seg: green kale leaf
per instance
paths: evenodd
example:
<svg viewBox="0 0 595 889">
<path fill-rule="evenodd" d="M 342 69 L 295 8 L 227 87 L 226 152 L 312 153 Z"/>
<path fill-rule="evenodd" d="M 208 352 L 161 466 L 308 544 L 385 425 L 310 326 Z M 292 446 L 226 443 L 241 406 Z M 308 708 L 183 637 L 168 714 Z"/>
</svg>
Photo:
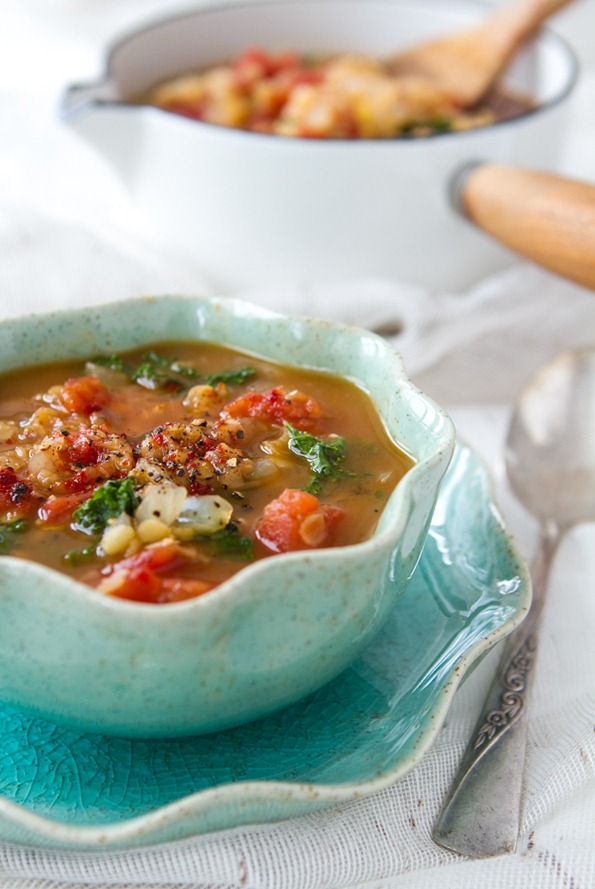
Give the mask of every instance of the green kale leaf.
<svg viewBox="0 0 595 889">
<path fill-rule="evenodd" d="M 85 564 L 92 561 L 97 555 L 97 549 L 96 545 L 92 544 L 79 550 L 71 550 L 64 554 L 63 559 L 70 567 L 74 567 Z"/>
<path fill-rule="evenodd" d="M 97 534 L 102 533 L 111 518 L 116 518 L 124 513 L 132 515 L 140 502 L 135 493 L 133 480 L 129 477 L 121 480 L 110 480 L 95 490 L 92 496 L 79 507 L 73 514 L 76 528 L 88 534 Z"/>
<path fill-rule="evenodd" d="M 17 520 L 4 524 L 0 524 L 0 554 L 4 554 L 8 553 L 15 543 L 15 535 L 22 533 L 26 530 L 28 526 L 26 521 L 22 519 L 17 519 Z"/>
<path fill-rule="evenodd" d="M 115 354 L 110 355 L 100 355 L 93 358 L 91 363 L 130 376 L 130 371 L 125 364 L 122 358 Z"/>
<path fill-rule="evenodd" d="M 204 381 L 207 385 L 214 386 L 221 382 L 227 385 L 240 385 L 256 375 L 256 370 L 248 366 L 244 366 L 236 369 L 223 370 L 205 376 Z"/>
<path fill-rule="evenodd" d="M 129 374 L 131 379 L 148 389 L 163 389 L 173 392 L 179 392 L 188 388 L 187 375 L 173 369 L 175 364 L 178 368 L 182 366 L 151 351 L 145 354 L 143 362 Z"/>
<path fill-rule="evenodd" d="M 148 351 L 143 357 L 143 361 L 136 367 L 125 362 L 117 355 L 98 356 L 93 359 L 93 363 L 106 367 L 124 374 L 131 380 L 148 389 L 160 389 L 173 393 L 181 393 L 200 381 L 212 386 L 220 382 L 230 385 L 241 385 L 257 374 L 254 368 L 246 366 L 235 369 L 224 370 L 203 376 L 197 369 L 176 359 L 170 359 L 161 355 L 154 351 Z"/>
<path fill-rule="evenodd" d="M 342 465 L 345 455 L 345 442 L 343 437 L 335 436 L 329 440 L 317 437 L 310 433 L 297 429 L 286 422 L 285 426 L 289 435 L 288 446 L 292 452 L 306 459 L 315 477 L 312 484 L 318 489 L 311 492 L 316 493 L 320 490 L 320 477 L 335 478 L 342 474 Z"/>
<path fill-rule="evenodd" d="M 200 538 L 200 540 L 205 540 L 214 554 L 223 556 L 227 555 L 249 560 L 253 560 L 253 542 L 251 538 L 240 534 L 238 527 L 231 521 L 226 528 L 206 538 Z"/>
</svg>

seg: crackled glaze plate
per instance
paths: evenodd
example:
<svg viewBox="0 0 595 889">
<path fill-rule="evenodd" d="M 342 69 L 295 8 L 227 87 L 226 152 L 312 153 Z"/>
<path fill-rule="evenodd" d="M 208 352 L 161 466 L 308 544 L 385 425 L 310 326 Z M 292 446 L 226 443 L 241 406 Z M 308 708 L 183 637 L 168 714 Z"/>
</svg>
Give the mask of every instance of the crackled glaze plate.
<svg viewBox="0 0 595 889">
<path fill-rule="evenodd" d="M 0 840 L 66 848 L 125 848 L 172 840 L 251 823 L 281 820 L 376 791 L 399 779 L 415 765 L 436 736 L 461 678 L 485 652 L 522 620 L 530 603 L 528 571 L 497 510 L 485 467 L 468 447 L 459 444 L 445 480 L 424 550 L 412 580 L 380 634 L 357 661 L 315 694 L 273 715 L 241 727 L 195 738 L 156 740 L 116 738 L 83 733 L 31 717 L 14 708 L 0 705 Z"/>
</svg>

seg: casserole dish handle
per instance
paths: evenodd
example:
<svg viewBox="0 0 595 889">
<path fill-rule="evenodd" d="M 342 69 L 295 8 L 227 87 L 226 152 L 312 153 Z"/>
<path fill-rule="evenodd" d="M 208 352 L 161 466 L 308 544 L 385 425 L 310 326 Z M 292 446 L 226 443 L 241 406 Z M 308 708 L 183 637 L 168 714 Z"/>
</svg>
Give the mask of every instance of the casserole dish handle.
<svg viewBox="0 0 595 889">
<path fill-rule="evenodd" d="M 452 182 L 451 197 L 457 211 L 485 232 L 513 251 L 557 274 L 595 291 L 595 185 L 549 173 L 490 163 L 474 162 L 458 171 Z"/>
</svg>

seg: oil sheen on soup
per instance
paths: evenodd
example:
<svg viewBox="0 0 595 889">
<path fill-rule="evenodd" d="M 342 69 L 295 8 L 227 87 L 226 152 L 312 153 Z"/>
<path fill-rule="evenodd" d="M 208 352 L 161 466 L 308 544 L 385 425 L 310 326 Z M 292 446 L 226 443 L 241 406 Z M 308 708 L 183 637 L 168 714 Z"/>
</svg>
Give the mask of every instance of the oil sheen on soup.
<svg viewBox="0 0 595 889">
<path fill-rule="evenodd" d="M 36 561 L 68 574 L 107 595 L 147 603 L 170 603 L 203 595 L 253 561 L 286 552 L 354 544 L 371 537 L 387 498 L 413 461 L 389 437 L 368 395 L 353 383 L 326 373 L 283 366 L 212 343 L 165 343 L 120 355 L 99 355 L 89 361 L 38 366 L 5 374 L 0 381 L 0 552 Z"/>
</svg>

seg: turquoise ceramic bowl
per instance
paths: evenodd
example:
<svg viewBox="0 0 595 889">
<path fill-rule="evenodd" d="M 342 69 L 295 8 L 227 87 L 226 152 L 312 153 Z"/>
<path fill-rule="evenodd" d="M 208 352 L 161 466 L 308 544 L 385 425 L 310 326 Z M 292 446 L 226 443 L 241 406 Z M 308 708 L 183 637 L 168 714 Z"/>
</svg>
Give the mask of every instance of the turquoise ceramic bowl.
<svg viewBox="0 0 595 889">
<path fill-rule="evenodd" d="M 355 660 L 384 623 L 412 575 L 422 551 L 441 482 L 455 447 L 454 427 L 445 413 L 409 382 L 400 359 L 382 339 L 366 331 L 324 321 L 279 315 L 233 299 L 170 297 L 139 298 L 106 306 L 18 318 L 0 324 L 0 369 L 124 350 L 163 340 L 213 341 L 262 355 L 270 360 L 322 369 L 354 379 L 370 394 L 390 434 L 417 462 L 391 495 L 372 538 L 358 545 L 282 555 L 250 565 L 205 597 L 160 607 L 109 598 L 55 571 L 5 556 L 0 560 L 0 700 L 61 722 L 107 734 L 158 737 L 198 734 L 245 723 L 299 700 L 331 680 Z"/>
</svg>

